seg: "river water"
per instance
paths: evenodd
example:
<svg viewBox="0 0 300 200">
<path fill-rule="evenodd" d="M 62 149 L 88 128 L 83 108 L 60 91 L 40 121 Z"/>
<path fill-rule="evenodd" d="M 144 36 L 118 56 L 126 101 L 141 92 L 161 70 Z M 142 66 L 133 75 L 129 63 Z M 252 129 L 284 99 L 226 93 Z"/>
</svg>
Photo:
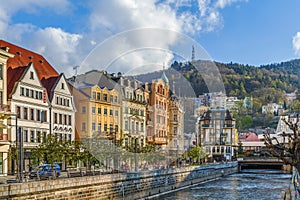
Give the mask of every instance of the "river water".
<svg viewBox="0 0 300 200">
<path fill-rule="evenodd" d="M 284 174 L 280 171 L 268 170 L 248 170 L 241 173 L 234 174 L 212 181 L 201 184 L 196 186 L 163 196 L 162 196 L 157 199 L 172 200 L 212 200 L 216 199 L 235 200 L 280 200 L 280 192 L 289 188 L 291 178 L 291 174 Z"/>
</svg>

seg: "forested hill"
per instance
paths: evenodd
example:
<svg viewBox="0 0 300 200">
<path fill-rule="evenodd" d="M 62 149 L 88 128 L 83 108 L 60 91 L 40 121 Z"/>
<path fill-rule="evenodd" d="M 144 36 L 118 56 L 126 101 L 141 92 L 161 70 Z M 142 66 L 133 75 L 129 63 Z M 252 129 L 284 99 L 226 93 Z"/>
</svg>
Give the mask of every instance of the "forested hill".
<svg viewBox="0 0 300 200">
<path fill-rule="evenodd" d="M 300 59 L 290 61 L 266 65 L 258 67 L 235 63 L 226 63 L 214 62 L 218 68 L 222 76 L 226 90 L 227 96 L 236 96 L 240 98 L 251 95 L 259 100 L 259 102 L 263 104 L 273 102 L 282 103 L 285 93 L 293 92 L 299 88 Z M 166 71 L 166 73 L 170 80 L 170 84 L 174 79 L 176 82 L 176 74 L 178 72 L 188 80 L 197 95 L 209 92 L 202 78 L 201 73 L 193 66 L 206 65 L 209 61 L 197 61 L 182 63 L 175 61 L 171 66 L 171 68 Z M 150 81 L 154 78 L 158 78 L 161 74 L 161 72 L 156 72 L 137 76 L 136 78 L 142 81 Z"/>
</svg>

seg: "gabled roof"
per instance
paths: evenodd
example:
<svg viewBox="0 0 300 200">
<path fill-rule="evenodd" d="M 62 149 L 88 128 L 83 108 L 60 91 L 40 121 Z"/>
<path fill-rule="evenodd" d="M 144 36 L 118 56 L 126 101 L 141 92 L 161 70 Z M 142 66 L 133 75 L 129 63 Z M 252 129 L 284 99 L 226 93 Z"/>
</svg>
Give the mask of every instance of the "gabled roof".
<svg viewBox="0 0 300 200">
<path fill-rule="evenodd" d="M 52 101 L 53 95 L 52 88 L 53 90 L 54 84 L 55 86 L 58 80 L 59 80 L 61 75 L 60 76 L 56 76 L 52 77 L 46 79 L 44 78 L 41 80 L 42 84 L 46 89 L 48 94 L 49 100 Z"/>
<path fill-rule="evenodd" d="M 28 64 L 32 62 L 34 65 L 36 69 L 39 79 L 42 80 L 42 78 L 48 78 L 53 76 L 57 76 L 59 75 L 57 71 L 52 67 L 42 55 L 35 53 L 31 51 L 15 45 L 7 42 L 3 40 L 0 40 L 0 48 L 4 48 L 7 47 L 9 48 L 8 52 L 15 55 L 13 58 L 9 58 L 7 62 L 7 68 L 11 67 L 13 69 L 20 67 L 28 66 Z"/>
<path fill-rule="evenodd" d="M 10 67 L 9 69 L 8 67 L 7 74 L 7 94 L 9 95 L 11 94 L 13 89 L 16 82 L 19 81 L 25 72 L 30 67 L 30 63 L 28 66 L 26 66 L 15 68 L 14 69 Z"/>
</svg>

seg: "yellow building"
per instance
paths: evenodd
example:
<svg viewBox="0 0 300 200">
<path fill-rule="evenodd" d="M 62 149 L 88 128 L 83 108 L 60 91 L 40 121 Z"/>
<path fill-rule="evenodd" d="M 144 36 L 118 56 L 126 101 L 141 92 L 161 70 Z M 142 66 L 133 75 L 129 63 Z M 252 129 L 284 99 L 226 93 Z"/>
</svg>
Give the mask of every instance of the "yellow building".
<svg viewBox="0 0 300 200">
<path fill-rule="evenodd" d="M 121 129 L 120 131 L 121 124 L 120 115 L 121 111 L 119 93 L 114 89 L 109 90 L 107 87 L 102 88 L 97 85 L 87 85 L 72 89 L 73 93 L 77 110 L 76 117 L 76 128 L 78 133 L 81 138 L 85 138 L 86 137 L 91 138 L 97 136 L 102 136 L 108 138 L 119 140 L 121 139 Z"/>
</svg>

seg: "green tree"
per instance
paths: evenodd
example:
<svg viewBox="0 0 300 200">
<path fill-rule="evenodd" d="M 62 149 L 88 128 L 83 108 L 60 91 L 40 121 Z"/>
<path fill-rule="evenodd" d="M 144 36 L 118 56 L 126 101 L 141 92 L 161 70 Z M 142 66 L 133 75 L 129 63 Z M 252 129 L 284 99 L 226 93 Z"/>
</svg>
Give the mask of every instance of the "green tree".
<svg viewBox="0 0 300 200">
<path fill-rule="evenodd" d="M 199 163 L 200 161 L 201 160 L 206 158 L 207 154 L 206 152 L 201 146 L 197 145 L 197 146 L 190 148 L 187 153 L 188 155 L 188 157 L 192 158 L 194 162 L 195 162 Z"/>
</svg>

